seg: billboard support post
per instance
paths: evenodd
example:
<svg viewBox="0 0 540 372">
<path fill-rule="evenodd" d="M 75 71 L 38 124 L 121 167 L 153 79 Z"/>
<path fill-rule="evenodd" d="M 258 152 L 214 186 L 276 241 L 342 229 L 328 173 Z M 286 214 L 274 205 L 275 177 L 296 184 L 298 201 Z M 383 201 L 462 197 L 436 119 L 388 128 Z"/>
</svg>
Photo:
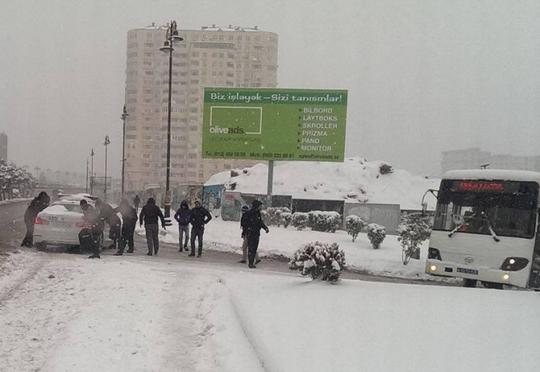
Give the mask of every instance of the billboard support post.
<svg viewBox="0 0 540 372">
<path fill-rule="evenodd" d="M 267 206 L 271 207 L 272 205 L 271 198 L 272 200 L 273 184 L 273 176 L 274 164 L 274 160 L 269 160 L 268 163 L 268 173 L 267 194 L 267 201 L 269 205 Z"/>
</svg>

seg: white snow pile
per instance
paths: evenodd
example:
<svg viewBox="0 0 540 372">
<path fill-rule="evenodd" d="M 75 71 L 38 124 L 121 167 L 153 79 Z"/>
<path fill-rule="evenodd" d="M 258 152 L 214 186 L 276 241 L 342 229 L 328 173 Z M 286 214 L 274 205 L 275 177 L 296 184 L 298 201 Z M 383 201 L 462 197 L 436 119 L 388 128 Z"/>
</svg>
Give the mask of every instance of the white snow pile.
<svg viewBox="0 0 540 372">
<path fill-rule="evenodd" d="M 427 179 L 423 177 L 413 175 L 407 171 L 394 169 L 387 173 L 389 164 L 383 161 L 371 161 L 358 157 L 346 158 L 343 163 L 318 162 L 280 162 L 275 165 L 274 172 L 273 194 L 278 195 L 291 195 L 295 198 L 344 200 L 350 202 L 400 204 L 402 209 L 421 209 L 421 199 L 426 190 L 432 188 L 438 188 L 440 179 Z M 207 181 L 206 185 L 224 184 L 228 190 L 250 193 L 266 194 L 268 165 L 260 163 L 252 167 L 241 170 L 227 171 L 216 174 Z M 434 208 L 435 198 L 426 198 L 430 209 Z"/>
</svg>

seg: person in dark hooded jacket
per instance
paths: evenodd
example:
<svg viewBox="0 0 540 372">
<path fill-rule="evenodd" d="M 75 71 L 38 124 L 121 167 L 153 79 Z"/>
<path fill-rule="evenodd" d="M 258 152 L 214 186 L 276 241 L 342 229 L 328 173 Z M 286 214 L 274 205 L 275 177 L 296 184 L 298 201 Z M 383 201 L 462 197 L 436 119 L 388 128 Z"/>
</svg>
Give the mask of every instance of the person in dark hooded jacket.
<svg viewBox="0 0 540 372">
<path fill-rule="evenodd" d="M 255 262 L 260 236 L 260 230 L 263 229 L 268 233 L 269 231 L 268 227 L 264 223 L 260 211 L 262 207 L 262 203 L 258 200 L 254 200 L 252 203 L 252 208 L 243 214 L 241 224 L 242 228 L 247 238 L 249 268 L 255 268 Z"/>
<path fill-rule="evenodd" d="M 202 256 L 203 238 L 204 230 L 205 226 L 212 218 L 208 210 L 201 205 L 200 201 L 195 201 L 195 207 L 191 211 L 190 222 L 192 226 L 191 233 L 191 252 L 189 256 L 195 256 L 195 239 L 198 239 L 198 252 L 197 257 Z"/>
<path fill-rule="evenodd" d="M 158 236 L 159 232 L 158 219 L 161 219 L 162 228 L 165 229 L 165 220 L 162 212 L 160 208 L 156 204 L 154 198 L 149 198 L 146 204 L 142 209 L 139 218 L 140 225 L 142 226 L 144 220 L 148 250 L 147 255 L 152 256 L 153 254 L 157 255 L 159 248 L 159 240 Z"/>
<path fill-rule="evenodd" d="M 46 192 L 41 191 L 38 196 L 33 199 L 27 208 L 24 215 L 24 220 L 26 227 L 27 231 L 25 236 L 20 246 L 28 247 L 32 247 L 33 243 L 33 237 L 35 220 L 37 216 L 37 214 L 49 206 L 50 198 Z"/>
<path fill-rule="evenodd" d="M 188 252 L 189 230 L 189 226 L 191 215 L 191 211 L 186 200 L 182 200 L 180 207 L 175 213 L 174 218 L 178 223 L 179 231 L 179 253 L 182 249 L 183 236 L 185 236 L 185 241 L 183 245 L 184 250 Z"/>
</svg>

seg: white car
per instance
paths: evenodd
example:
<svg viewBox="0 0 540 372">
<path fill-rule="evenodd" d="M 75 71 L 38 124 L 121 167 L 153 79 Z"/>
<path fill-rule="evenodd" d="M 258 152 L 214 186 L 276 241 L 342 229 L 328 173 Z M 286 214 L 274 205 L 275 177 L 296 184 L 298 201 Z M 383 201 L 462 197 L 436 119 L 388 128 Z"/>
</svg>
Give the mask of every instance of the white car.
<svg viewBox="0 0 540 372">
<path fill-rule="evenodd" d="M 88 227 L 84 220 L 84 216 L 80 204 L 80 200 L 85 199 L 89 204 L 93 206 L 95 197 L 85 194 L 78 194 L 76 195 L 61 195 L 62 199 L 54 202 L 48 207 L 39 213 L 35 219 L 34 232 L 34 241 L 37 248 L 44 249 L 48 244 L 55 245 L 78 246 L 79 242 L 78 234 L 83 228 Z"/>
</svg>

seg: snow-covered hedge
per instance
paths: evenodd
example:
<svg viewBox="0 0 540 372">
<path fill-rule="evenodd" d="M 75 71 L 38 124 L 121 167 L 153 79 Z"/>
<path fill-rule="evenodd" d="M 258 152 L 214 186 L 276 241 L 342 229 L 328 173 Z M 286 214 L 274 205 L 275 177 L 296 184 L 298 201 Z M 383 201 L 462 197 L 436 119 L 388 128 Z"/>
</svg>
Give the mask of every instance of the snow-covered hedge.
<svg viewBox="0 0 540 372">
<path fill-rule="evenodd" d="M 352 241 L 354 242 L 361 231 L 366 225 L 366 224 L 359 216 L 353 215 L 349 215 L 351 216 L 347 216 L 345 220 L 346 224 L 346 230 L 348 234 L 352 236 Z"/>
<path fill-rule="evenodd" d="M 298 250 L 290 261 L 288 266 L 292 270 L 298 270 L 304 276 L 310 275 L 314 279 L 319 279 L 333 282 L 338 280 L 345 267 L 345 256 L 343 252 L 335 242 L 331 245 L 319 242 L 310 242 Z"/>
<path fill-rule="evenodd" d="M 424 240 L 429 239 L 431 232 L 431 227 L 428 221 L 428 217 L 416 213 L 408 215 L 404 214 L 403 220 L 398 229 L 399 236 L 397 239 L 403 248 L 411 252 L 410 257 L 414 259 L 420 259 L 420 246 Z"/>
<path fill-rule="evenodd" d="M 308 222 L 309 216 L 308 218 L 308 213 L 296 212 L 292 214 L 291 222 L 292 226 L 296 228 L 298 230 L 302 230 L 308 227 Z"/>
<path fill-rule="evenodd" d="M 367 235 L 374 249 L 378 249 L 383 241 L 385 239 L 386 235 L 385 227 L 374 223 L 372 223 L 367 225 Z"/>
<path fill-rule="evenodd" d="M 335 232 L 341 223 L 341 216 L 338 212 L 332 211 L 312 211 L 308 213 L 308 225 L 312 230 L 316 231 L 331 232 Z"/>
<path fill-rule="evenodd" d="M 287 227 L 290 222 L 291 209 L 285 207 L 270 207 L 265 209 L 266 217 L 265 221 L 270 225 L 279 226 L 283 226 Z"/>
</svg>

